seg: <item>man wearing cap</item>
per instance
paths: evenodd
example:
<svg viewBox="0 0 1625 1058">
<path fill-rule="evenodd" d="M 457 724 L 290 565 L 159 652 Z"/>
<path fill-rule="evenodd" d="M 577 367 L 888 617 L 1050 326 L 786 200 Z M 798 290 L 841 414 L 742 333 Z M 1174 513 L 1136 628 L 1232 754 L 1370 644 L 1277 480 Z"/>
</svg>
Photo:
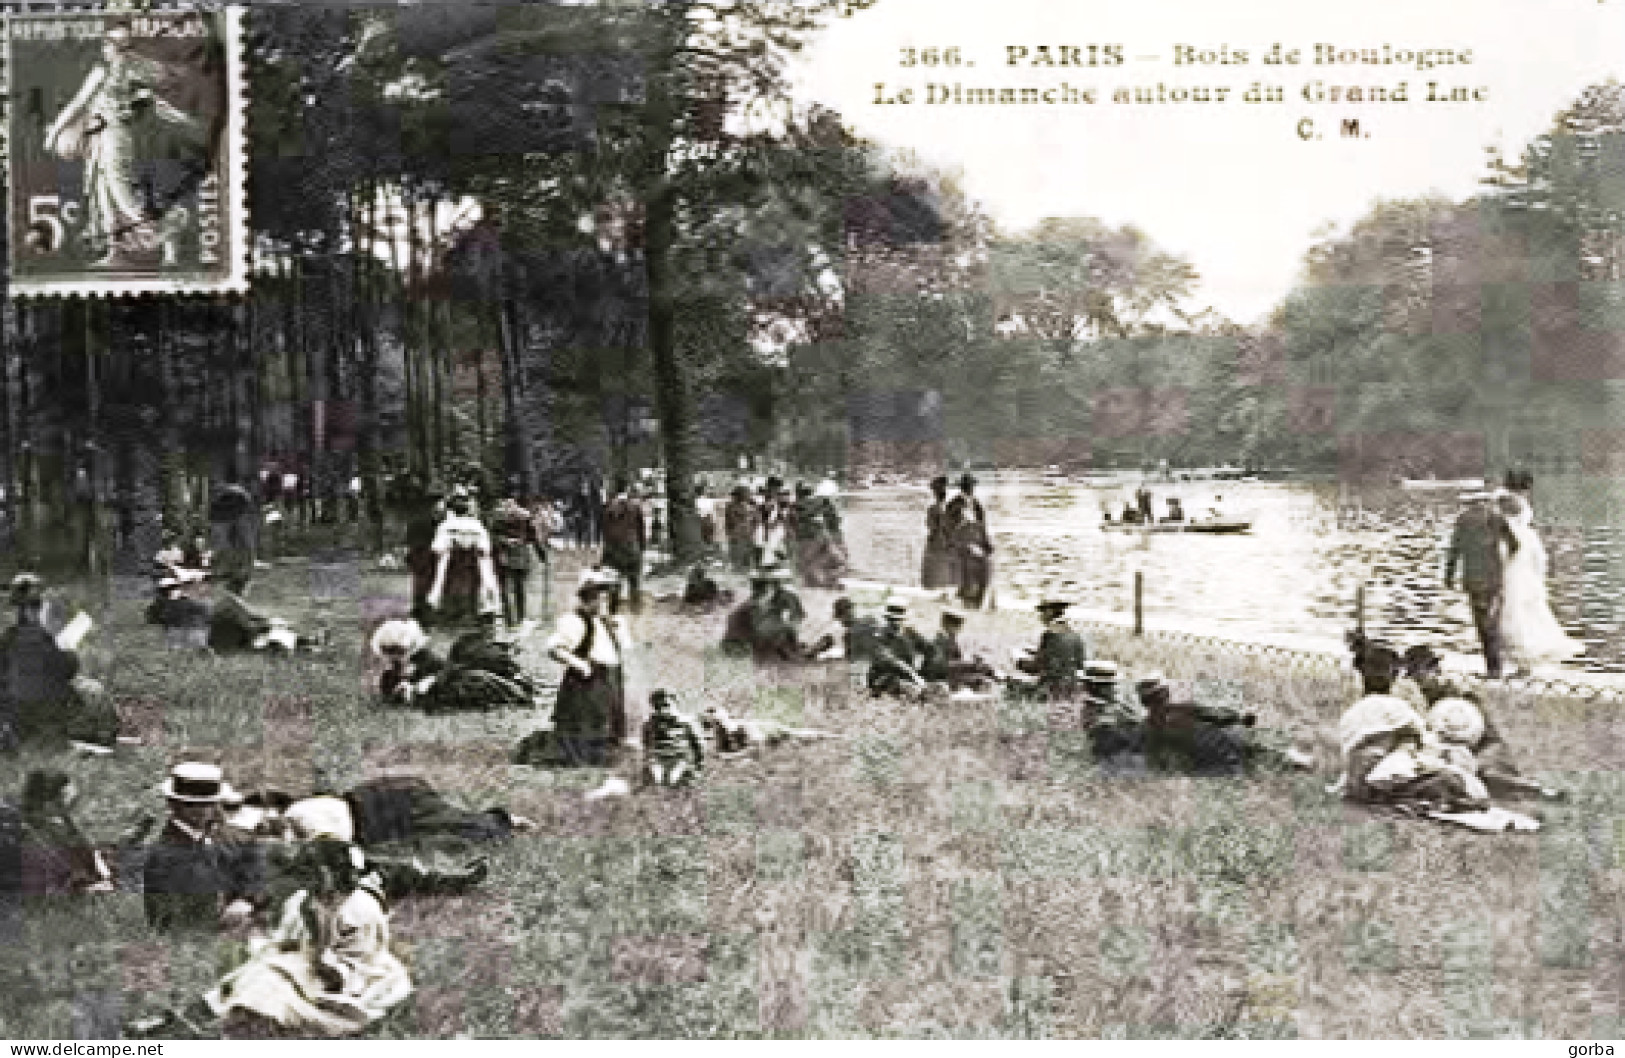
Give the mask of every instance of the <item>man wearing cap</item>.
<svg viewBox="0 0 1625 1058">
<path fill-rule="evenodd" d="M 798 661 L 803 657 L 799 641 L 800 628 L 805 618 L 805 611 L 799 597 L 789 585 L 791 576 L 788 570 L 774 566 L 757 570 L 751 577 L 751 596 L 730 613 L 722 643 L 723 651 L 734 654 L 747 654 L 762 663 Z"/>
<path fill-rule="evenodd" d="M 1082 688 L 1085 711 L 1085 724 L 1090 731 L 1092 750 L 1097 758 L 1106 759 L 1142 752 L 1145 747 L 1145 727 L 1146 711 L 1137 699 L 1124 691 L 1120 684 L 1120 671 L 1116 663 L 1108 660 L 1091 660 L 1083 669 Z"/>
<path fill-rule="evenodd" d="M 887 603 L 884 613 L 885 620 L 875 644 L 875 652 L 867 673 L 867 687 L 872 695 L 900 695 L 906 690 L 924 691 L 927 683 L 919 670 L 930 653 L 930 644 L 913 627 L 906 624 L 908 605 L 900 600 Z"/>
<path fill-rule="evenodd" d="M 1053 700 L 1063 700 L 1075 697 L 1080 690 L 1079 675 L 1088 662 L 1089 653 L 1086 641 L 1068 622 L 1065 615 L 1070 603 L 1064 600 L 1050 599 L 1038 603 L 1037 611 L 1045 626 L 1036 649 L 1032 653 L 1016 657 L 1016 666 L 1022 672 L 1034 677 L 1033 689 L 1041 696 Z"/>
<path fill-rule="evenodd" d="M 625 590 L 629 609 L 636 614 L 640 608 L 640 590 L 644 553 L 648 545 L 645 511 L 634 490 L 625 477 L 617 477 L 614 484 L 615 494 L 603 512 L 603 541 L 602 564 L 618 573 Z"/>
<path fill-rule="evenodd" d="M 32 573 L 20 573 L 12 580 L 8 596 L 17 616 L 17 623 L 0 635 L 0 749 L 11 741 L 58 743 L 73 741 L 109 748 L 115 745 L 119 726 L 116 712 L 108 701 L 79 678 L 80 663 L 77 653 L 63 649 L 43 623 L 44 589 L 42 580 Z"/>
<path fill-rule="evenodd" d="M 1493 499 L 1493 493 L 1477 492 L 1463 497 L 1464 507 L 1453 528 L 1444 573 L 1445 588 L 1453 588 L 1459 568 L 1484 654 L 1487 676 L 1498 679 L 1502 672 L 1502 643 L 1501 624 L 1505 593 L 1505 562 L 1518 548 L 1517 539 Z"/>
<path fill-rule="evenodd" d="M 982 658 L 965 655 L 958 637 L 966 621 L 965 612 L 948 607 L 942 611 L 940 628 L 930 645 L 930 650 L 922 666 L 921 675 L 929 682 L 948 684 L 950 690 L 983 689 L 996 677 L 993 670 Z"/>
<path fill-rule="evenodd" d="M 577 610 L 562 615 L 548 644 L 550 657 L 566 668 L 553 712 L 554 740 L 565 764 L 601 766 L 611 761 L 628 735 L 623 671 L 624 653 L 631 641 L 623 619 L 610 613 L 611 596 L 618 579 L 611 571 L 589 572 L 579 587 Z"/>
<path fill-rule="evenodd" d="M 965 473 L 960 480 L 960 493 L 946 507 L 946 517 L 952 533 L 958 564 L 961 603 L 968 608 L 978 609 L 983 605 L 991 580 L 993 546 L 987 524 L 985 510 L 974 494 L 977 482 L 973 475 Z"/>
<path fill-rule="evenodd" d="M 205 763 L 187 762 L 176 765 L 160 790 L 168 803 L 169 817 L 155 844 L 148 849 L 143 872 L 144 907 L 149 924 L 159 929 L 213 929 L 219 923 L 230 927 L 247 924 L 264 892 L 265 862 L 260 847 L 235 841 L 227 834 L 221 809 L 222 801 L 230 792 L 219 767 Z"/>
</svg>

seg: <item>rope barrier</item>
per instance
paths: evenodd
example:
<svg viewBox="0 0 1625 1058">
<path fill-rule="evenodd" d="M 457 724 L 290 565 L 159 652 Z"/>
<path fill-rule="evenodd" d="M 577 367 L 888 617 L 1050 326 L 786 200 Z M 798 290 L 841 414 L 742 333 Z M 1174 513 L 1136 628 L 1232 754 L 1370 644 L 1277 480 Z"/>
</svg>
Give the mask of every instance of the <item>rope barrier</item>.
<svg viewBox="0 0 1625 1058">
<path fill-rule="evenodd" d="M 1245 657 L 1283 661 L 1297 668 L 1346 671 L 1340 656 L 1322 652 L 1273 644 L 1253 643 L 1216 636 L 1165 630 L 1146 630 L 1137 636 L 1131 628 L 1103 621 L 1080 619 L 1071 622 L 1075 627 L 1127 639 L 1141 638 L 1219 654 L 1238 654 Z M 1513 692 L 1578 698 L 1597 703 L 1625 703 L 1625 689 L 1568 680 L 1562 678 L 1520 677 L 1492 680 L 1473 674 L 1452 674 L 1452 678 L 1484 688 L 1498 687 Z"/>
</svg>

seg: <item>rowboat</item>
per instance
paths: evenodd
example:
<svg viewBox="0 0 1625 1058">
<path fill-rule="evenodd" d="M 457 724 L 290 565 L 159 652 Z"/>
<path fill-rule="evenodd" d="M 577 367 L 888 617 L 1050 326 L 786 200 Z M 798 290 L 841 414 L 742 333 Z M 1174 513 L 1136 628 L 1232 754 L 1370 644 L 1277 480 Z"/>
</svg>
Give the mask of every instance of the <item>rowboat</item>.
<svg viewBox="0 0 1625 1058">
<path fill-rule="evenodd" d="M 1191 533 L 1215 535 L 1235 535 L 1249 532 L 1252 525 L 1251 520 L 1235 519 L 1201 519 L 1187 522 L 1160 522 L 1152 524 L 1128 523 L 1117 520 L 1102 521 L 1102 530 L 1153 534 L 1178 533 Z"/>
</svg>

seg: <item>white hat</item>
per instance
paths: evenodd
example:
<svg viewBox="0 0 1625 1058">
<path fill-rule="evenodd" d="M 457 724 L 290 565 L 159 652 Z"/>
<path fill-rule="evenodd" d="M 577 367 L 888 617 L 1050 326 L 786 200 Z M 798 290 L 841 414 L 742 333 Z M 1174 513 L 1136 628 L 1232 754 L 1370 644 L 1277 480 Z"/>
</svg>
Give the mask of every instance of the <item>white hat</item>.
<svg viewBox="0 0 1625 1058">
<path fill-rule="evenodd" d="M 1426 724 L 1420 714 L 1405 700 L 1389 695 L 1372 694 L 1361 698 L 1346 710 L 1339 721 L 1338 731 L 1340 747 L 1345 758 L 1364 743 L 1377 736 L 1408 730 L 1412 731 L 1420 738 L 1426 735 Z"/>
<path fill-rule="evenodd" d="M 428 641 L 427 635 L 415 620 L 396 620 L 385 621 L 375 632 L 372 639 L 371 647 L 375 655 L 381 656 L 388 650 L 401 650 L 408 654 L 414 653 L 423 647 Z"/>
<path fill-rule="evenodd" d="M 819 497 L 831 498 L 838 497 L 840 493 L 839 485 L 831 478 L 827 478 L 816 487 L 815 495 Z"/>
<path fill-rule="evenodd" d="M 283 817 L 301 839 L 307 841 L 326 838 L 349 842 L 354 842 L 354 822 L 349 804 L 338 797 L 321 796 L 304 799 L 294 803 L 284 812 Z"/>
<path fill-rule="evenodd" d="M 229 785 L 225 782 L 222 769 L 215 765 L 198 762 L 184 762 L 174 766 L 169 776 L 161 786 L 161 792 L 167 799 L 191 803 L 217 803 L 234 795 Z"/>
<path fill-rule="evenodd" d="M 1473 703 L 1463 698 L 1450 697 L 1439 700 L 1429 712 L 1428 723 L 1435 734 L 1443 741 L 1469 747 L 1475 747 L 1484 735 L 1486 724 L 1482 711 Z"/>
</svg>

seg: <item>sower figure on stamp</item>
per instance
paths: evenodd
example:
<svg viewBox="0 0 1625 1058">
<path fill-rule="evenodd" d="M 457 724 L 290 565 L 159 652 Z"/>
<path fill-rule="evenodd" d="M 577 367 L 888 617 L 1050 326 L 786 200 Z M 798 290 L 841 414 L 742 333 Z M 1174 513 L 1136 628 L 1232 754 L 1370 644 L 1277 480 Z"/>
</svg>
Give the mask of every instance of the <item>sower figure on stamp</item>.
<svg viewBox="0 0 1625 1058">
<path fill-rule="evenodd" d="M 1518 549 L 1518 542 L 1490 493 L 1478 492 L 1464 497 L 1464 507 L 1455 524 L 1450 542 L 1444 577 L 1446 588 L 1453 588 L 1458 568 L 1484 653 L 1487 675 L 1493 679 L 1502 676 L 1502 612 L 1505 600 L 1505 561 Z"/>
</svg>

